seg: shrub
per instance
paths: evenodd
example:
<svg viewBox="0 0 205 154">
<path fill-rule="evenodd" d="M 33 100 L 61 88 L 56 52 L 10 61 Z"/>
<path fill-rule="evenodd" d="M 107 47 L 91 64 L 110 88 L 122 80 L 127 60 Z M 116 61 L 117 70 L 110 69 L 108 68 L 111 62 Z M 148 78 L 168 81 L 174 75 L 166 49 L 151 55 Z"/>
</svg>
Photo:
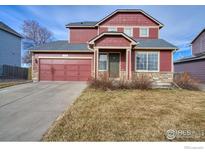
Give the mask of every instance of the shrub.
<svg viewBox="0 0 205 154">
<path fill-rule="evenodd" d="M 199 82 L 191 77 L 189 73 L 185 72 L 179 74 L 176 74 L 174 77 L 174 81 L 180 88 L 190 90 L 199 90 L 198 84 Z"/>
<path fill-rule="evenodd" d="M 102 76 L 97 79 L 93 78 L 94 79 L 91 79 L 90 83 L 90 87 L 97 89 L 106 90 L 113 90 L 114 89 L 113 82 L 113 81 L 108 79 L 105 75 Z"/>
<path fill-rule="evenodd" d="M 133 81 L 132 79 L 131 84 L 132 89 L 140 89 L 145 90 L 153 88 L 152 87 L 152 82 L 148 76 L 144 74 L 143 74 L 133 77 Z"/>
<path fill-rule="evenodd" d="M 134 77 L 132 81 L 129 81 L 125 79 L 117 80 L 112 80 L 107 77 L 108 76 L 102 75 L 104 76 L 101 76 L 97 79 L 91 79 L 90 83 L 90 87 L 92 88 L 104 90 L 108 90 L 125 89 L 140 89 L 144 90 L 151 89 L 152 85 L 152 82 L 148 76 L 144 75 L 142 75 Z"/>
</svg>

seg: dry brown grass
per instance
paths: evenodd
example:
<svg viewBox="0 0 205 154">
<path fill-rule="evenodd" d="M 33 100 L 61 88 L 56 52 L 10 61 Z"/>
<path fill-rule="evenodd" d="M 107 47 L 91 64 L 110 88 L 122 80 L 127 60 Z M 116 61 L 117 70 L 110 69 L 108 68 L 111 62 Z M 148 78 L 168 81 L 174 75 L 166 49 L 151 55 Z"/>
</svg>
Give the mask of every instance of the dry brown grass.
<svg viewBox="0 0 205 154">
<path fill-rule="evenodd" d="M 16 85 L 21 84 L 28 83 L 32 81 L 26 80 L 17 80 L 15 81 L 3 81 L 1 82 L 0 80 L 0 89 L 3 88 L 4 88 Z"/>
<path fill-rule="evenodd" d="M 167 141 L 165 136 L 166 130 L 172 129 L 181 130 L 190 130 L 201 131 L 205 129 L 205 93 L 198 91 L 176 90 L 150 90 L 146 91 L 136 90 L 127 90 L 105 91 L 91 89 L 87 89 L 82 94 L 69 109 L 65 112 L 63 116 L 56 121 L 43 138 L 44 141 Z M 175 138 L 174 141 L 205 141 L 205 136 L 200 138 L 192 137 L 187 138 L 183 137 L 179 137 Z"/>
</svg>

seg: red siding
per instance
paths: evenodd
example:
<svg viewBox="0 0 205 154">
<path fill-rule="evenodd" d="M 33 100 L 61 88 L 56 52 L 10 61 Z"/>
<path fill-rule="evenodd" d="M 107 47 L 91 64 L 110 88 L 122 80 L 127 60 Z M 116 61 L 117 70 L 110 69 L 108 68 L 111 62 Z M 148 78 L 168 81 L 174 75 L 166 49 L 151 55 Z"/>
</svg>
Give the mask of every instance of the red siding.
<svg viewBox="0 0 205 154">
<path fill-rule="evenodd" d="M 205 60 L 201 61 L 197 61 L 182 63 L 174 64 L 174 71 L 177 72 L 189 72 L 192 76 L 194 78 L 199 80 L 203 82 L 205 82 Z"/>
<path fill-rule="evenodd" d="M 124 47 L 126 46 L 130 46 L 130 42 L 128 40 L 121 36 L 102 36 L 101 38 L 96 41 L 96 46 L 111 46 L 109 47 L 118 46 Z"/>
<path fill-rule="evenodd" d="M 126 71 L 126 51 L 122 51 L 121 54 L 121 71 Z"/>
<path fill-rule="evenodd" d="M 108 28 L 104 27 L 99 27 L 99 34 L 105 32 L 109 31 L 108 30 Z"/>
<path fill-rule="evenodd" d="M 131 71 L 135 71 L 135 51 L 132 51 L 131 58 Z"/>
<path fill-rule="evenodd" d="M 131 26 L 157 26 L 159 25 L 152 20 L 144 15 L 145 14 L 139 13 L 132 13 L 126 12 L 128 13 L 124 12 L 125 13 L 119 12 L 121 13 L 117 13 L 103 22 L 102 24 L 101 22 L 101 25 L 112 26 L 117 26 L 121 25 L 126 26 L 124 25 Z"/>
<path fill-rule="evenodd" d="M 160 71 L 163 71 L 161 72 L 165 71 L 166 72 L 167 71 L 168 72 L 172 70 L 171 67 L 172 69 L 172 60 L 171 62 L 172 56 L 172 52 L 170 51 L 161 51 L 160 54 Z"/>
<path fill-rule="evenodd" d="M 124 28 L 120 28 L 122 27 L 116 29 L 118 30 L 116 31 L 120 32 L 124 32 Z"/>
<path fill-rule="evenodd" d="M 93 38 L 97 35 L 97 29 L 91 28 L 71 28 L 70 31 L 70 43 L 85 43 L 92 39 Z"/>
<path fill-rule="evenodd" d="M 157 28 L 149 28 L 149 38 L 153 39 L 157 39 L 159 37 L 158 34 L 159 29 Z"/>
</svg>

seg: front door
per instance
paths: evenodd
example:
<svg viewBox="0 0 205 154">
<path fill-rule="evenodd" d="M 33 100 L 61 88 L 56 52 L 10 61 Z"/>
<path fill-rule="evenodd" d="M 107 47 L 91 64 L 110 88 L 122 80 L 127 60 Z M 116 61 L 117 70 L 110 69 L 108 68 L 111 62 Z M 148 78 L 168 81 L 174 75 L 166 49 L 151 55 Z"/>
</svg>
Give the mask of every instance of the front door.
<svg viewBox="0 0 205 154">
<path fill-rule="evenodd" d="M 119 66 L 120 54 L 118 53 L 109 53 L 109 77 L 112 78 L 118 78 L 119 76 Z"/>
</svg>

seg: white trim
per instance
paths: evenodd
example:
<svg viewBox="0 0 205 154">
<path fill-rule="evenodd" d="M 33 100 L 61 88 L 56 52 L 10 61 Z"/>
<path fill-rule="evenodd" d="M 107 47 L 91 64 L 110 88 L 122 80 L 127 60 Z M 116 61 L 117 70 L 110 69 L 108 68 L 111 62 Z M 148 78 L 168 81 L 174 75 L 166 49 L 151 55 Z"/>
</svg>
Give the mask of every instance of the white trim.
<svg viewBox="0 0 205 154">
<path fill-rule="evenodd" d="M 86 50 L 28 50 L 31 52 L 52 52 L 50 53 L 55 52 L 74 52 L 78 53 L 81 52 L 79 53 L 85 52 L 85 53 L 89 52 L 93 52 L 94 51 Z"/>
<path fill-rule="evenodd" d="M 140 27 L 139 30 L 139 37 L 149 37 L 149 28 L 144 26 L 145 27 Z M 141 29 L 146 29 L 147 31 L 147 35 L 143 35 L 141 32 Z"/>
<path fill-rule="evenodd" d="M 99 49 L 97 49 L 96 56 L 96 67 L 95 65 L 96 69 L 96 78 L 98 78 L 98 61 Z"/>
<path fill-rule="evenodd" d="M 136 47 L 138 46 L 134 47 L 134 49 L 146 49 L 151 50 L 149 49 L 153 50 L 157 49 L 155 50 L 159 49 L 170 50 L 177 50 L 179 48 L 174 48 L 160 47 Z"/>
<path fill-rule="evenodd" d="M 129 74 L 128 67 L 128 54 L 129 50 L 127 48 L 126 53 L 126 79 L 128 79 L 128 72 Z"/>
<path fill-rule="evenodd" d="M 135 51 L 135 72 L 160 72 L 160 51 Z M 147 69 L 148 67 L 148 56 L 147 57 L 147 61 L 146 59 L 147 64 L 146 65 L 147 67 L 146 70 L 137 70 L 136 65 L 137 64 L 136 59 L 137 53 L 146 53 L 148 55 L 149 52 L 150 53 L 157 53 L 158 55 L 158 69 L 156 70 L 149 70 Z"/>
<path fill-rule="evenodd" d="M 100 49 L 129 49 L 131 47 L 118 46 L 114 47 L 116 46 L 109 46 L 111 47 L 107 46 L 98 46 L 95 48 Z"/>
<path fill-rule="evenodd" d="M 99 28 L 106 28 L 110 27 L 123 28 L 129 28 L 127 27 L 136 28 L 141 28 L 145 27 L 150 28 L 159 28 L 159 26 L 133 26 L 121 25 L 117 26 L 107 25 L 101 25 L 103 26 L 99 26 Z"/>
<path fill-rule="evenodd" d="M 105 35 L 120 35 L 126 38 L 130 41 L 132 45 L 136 45 L 139 44 L 125 34 L 120 32 L 112 32 L 114 33 L 110 32 L 105 32 L 101 34 L 89 41 L 88 44 L 94 44 L 94 40 L 95 41 L 101 37 Z"/>
<path fill-rule="evenodd" d="M 40 59 L 94 59 L 91 57 L 37 57 Z"/>
</svg>

